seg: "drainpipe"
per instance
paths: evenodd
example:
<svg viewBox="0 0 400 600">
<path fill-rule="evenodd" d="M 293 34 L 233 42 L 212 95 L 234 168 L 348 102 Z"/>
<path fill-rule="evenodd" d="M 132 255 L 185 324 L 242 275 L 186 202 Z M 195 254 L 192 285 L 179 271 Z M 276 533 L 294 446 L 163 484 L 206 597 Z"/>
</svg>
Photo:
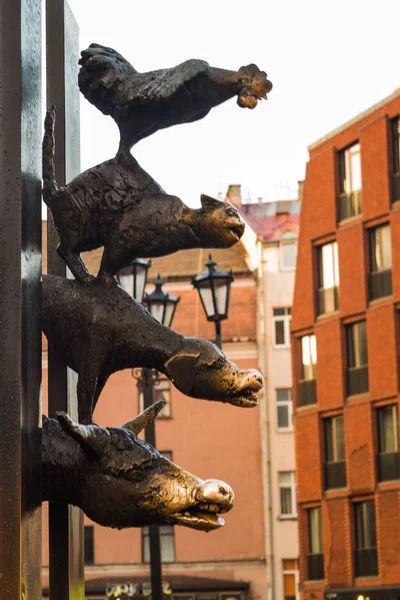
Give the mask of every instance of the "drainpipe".
<svg viewBox="0 0 400 600">
<path fill-rule="evenodd" d="M 262 465 L 263 481 L 266 482 L 263 486 L 264 503 L 267 507 L 267 513 L 264 526 L 265 536 L 268 577 L 268 600 L 275 600 L 275 580 L 274 557 L 274 541 L 273 518 L 272 495 L 271 452 L 271 443 L 269 410 L 268 385 L 269 374 L 266 347 L 267 342 L 266 333 L 266 318 L 269 318 L 265 314 L 266 280 L 264 269 L 264 250 L 262 242 L 260 240 L 259 247 L 261 255 L 260 260 L 260 265 L 258 271 L 258 310 L 259 314 L 257 331 L 258 345 L 259 364 L 264 377 L 265 384 L 264 391 L 264 407 L 261 411 L 260 425 L 261 429 L 262 453 Z"/>
</svg>

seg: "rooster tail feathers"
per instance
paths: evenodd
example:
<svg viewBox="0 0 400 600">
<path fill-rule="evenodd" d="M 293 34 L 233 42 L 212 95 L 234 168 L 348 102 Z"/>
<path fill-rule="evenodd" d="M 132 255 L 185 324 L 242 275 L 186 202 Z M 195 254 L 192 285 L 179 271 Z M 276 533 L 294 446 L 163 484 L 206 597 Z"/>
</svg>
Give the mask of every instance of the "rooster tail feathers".
<svg viewBox="0 0 400 600">
<path fill-rule="evenodd" d="M 42 169 L 43 185 L 43 200 L 48 205 L 53 196 L 57 193 L 58 187 L 55 178 L 55 166 L 54 162 L 55 148 L 55 138 L 54 134 L 55 124 L 55 106 L 51 105 L 46 114 L 44 126 L 44 135 L 42 149 L 42 153 L 43 165 Z"/>
</svg>

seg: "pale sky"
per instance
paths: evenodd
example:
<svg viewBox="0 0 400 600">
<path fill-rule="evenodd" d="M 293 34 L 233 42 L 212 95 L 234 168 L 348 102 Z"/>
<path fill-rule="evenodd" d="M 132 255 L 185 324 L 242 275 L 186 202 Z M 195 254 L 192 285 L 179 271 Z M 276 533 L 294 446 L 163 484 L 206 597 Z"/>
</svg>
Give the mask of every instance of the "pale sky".
<svg viewBox="0 0 400 600">
<path fill-rule="evenodd" d="M 309 144 L 390 94 L 400 86 L 399 36 L 400 0 L 258 0 L 203 0 L 197 3 L 180 0 L 69 0 L 80 28 L 80 45 L 82 50 L 93 42 L 112 47 L 128 59 L 137 70 L 144 71 L 173 66 L 189 58 L 205 59 L 213 66 L 235 70 L 252 62 L 267 73 L 274 86 L 267 102 L 263 101 L 252 111 L 238 107 L 234 98 L 215 108 L 203 120 L 159 131 L 133 147 L 132 153 L 139 162 L 167 192 L 178 196 L 189 205 L 198 205 L 201 192 L 217 197 L 218 193 L 225 193 L 229 184 L 242 184 L 242 196 L 270 200 L 296 197 L 298 180 L 304 178 Z M 111 117 L 105 116 L 81 97 L 82 170 L 115 156 L 118 144 L 118 129 Z"/>
</svg>

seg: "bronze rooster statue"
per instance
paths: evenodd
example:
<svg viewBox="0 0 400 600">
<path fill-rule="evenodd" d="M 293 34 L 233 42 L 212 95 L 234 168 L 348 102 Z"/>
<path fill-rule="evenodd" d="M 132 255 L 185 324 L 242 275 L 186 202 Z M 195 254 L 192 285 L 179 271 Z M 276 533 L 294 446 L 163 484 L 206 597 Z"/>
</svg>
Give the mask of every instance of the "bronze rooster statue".
<svg viewBox="0 0 400 600">
<path fill-rule="evenodd" d="M 120 149 L 129 149 L 141 139 L 150 135 L 160 129 L 174 125 L 201 119 L 214 107 L 236 95 L 239 106 L 253 109 L 257 105 L 257 101 L 267 97 L 267 93 L 272 89 L 272 84 L 267 78 L 267 74 L 253 64 L 241 67 L 237 72 L 211 67 L 206 61 L 195 59 L 188 60 L 174 67 L 143 73 L 138 73 L 125 58 L 114 50 L 97 44 L 91 44 L 89 48 L 81 53 L 79 80 L 80 90 L 89 101 L 105 114 L 113 117 L 119 128 L 121 136 Z"/>
</svg>

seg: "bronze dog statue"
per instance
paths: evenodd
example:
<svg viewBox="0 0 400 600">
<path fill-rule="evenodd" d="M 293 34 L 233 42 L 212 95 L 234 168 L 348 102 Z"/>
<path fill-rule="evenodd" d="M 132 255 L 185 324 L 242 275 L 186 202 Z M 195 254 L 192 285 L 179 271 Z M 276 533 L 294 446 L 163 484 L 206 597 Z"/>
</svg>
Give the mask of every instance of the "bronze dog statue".
<svg viewBox="0 0 400 600">
<path fill-rule="evenodd" d="M 42 478 L 43 500 L 59 503 L 69 503 L 80 507 L 88 517 L 101 525 L 117 528 L 140 527 L 152 524 L 182 525 L 199 530 L 210 531 L 224 526 L 224 519 L 219 515 L 230 510 L 233 505 L 234 495 L 230 486 L 219 480 L 202 480 L 187 472 L 165 458 L 137 435 L 156 415 L 166 402 L 160 401 L 121 427 L 104 428 L 97 425 L 81 425 L 75 422 L 65 413 L 57 413 L 57 420 L 43 416 L 42 445 Z"/>
<path fill-rule="evenodd" d="M 51 346 L 78 375 L 77 385 L 79 418 L 80 423 L 90 423 L 95 406 L 106 381 L 112 373 L 126 368 L 143 367 L 153 368 L 165 374 L 181 392 L 192 397 L 224 402 L 243 407 L 252 407 L 258 404 L 256 393 L 263 385 L 263 377 L 255 369 L 241 370 L 225 356 L 215 344 L 199 338 L 186 337 L 171 329 L 162 325 L 140 304 L 133 299 L 119 286 L 96 281 L 89 285 L 53 276 L 43 276 L 42 289 L 42 328 Z"/>
<path fill-rule="evenodd" d="M 64 187 L 58 189 L 54 173 L 54 132 L 55 110 L 52 106 L 47 112 L 43 148 L 43 176 L 44 182 L 43 199 L 50 208 L 60 239 L 57 251 L 77 280 L 86 281 L 93 280 L 80 257 L 80 253 L 104 246 L 104 250 L 98 277 L 103 280 L 112 281 L 115 273 L 132 262 L 133 258 L 148 258 L 166 255 L 177 251 L 196 247 L 211 248 L 226 248 L 235 244 L 243 234 L 244 224 L 234 206 L 203 195 L 201 199 L 202 209 L 190 209 L 178 197 L 169 195 L 143 170 L 129 152 L 119 152 L 116 157 L 85 171 Z"/>
<path fill-rule="evenodd" d="M 84 96 L 102 112 L 113 117 L 119 127 L 121 138 L 120 148 L 129 149 L 141 139 L 150 135 L 160 129 L 181 123 L 190 122 L 203 118 L 214 107 L 236 95 L 238 106 L 252 109 L 272 88 L 272 83 L 268 80 L 265 72 L 261 71 L 253 64 L 241 67 L 237 72 L 212 67 L 204 60 L 192 59 L 172 68 L 143 73 L 138 73 L 124 57 L 114 50 L 97 44 L 92 45 L 81 53 L 79 80 L 79 87 Z"/>
</svg>

